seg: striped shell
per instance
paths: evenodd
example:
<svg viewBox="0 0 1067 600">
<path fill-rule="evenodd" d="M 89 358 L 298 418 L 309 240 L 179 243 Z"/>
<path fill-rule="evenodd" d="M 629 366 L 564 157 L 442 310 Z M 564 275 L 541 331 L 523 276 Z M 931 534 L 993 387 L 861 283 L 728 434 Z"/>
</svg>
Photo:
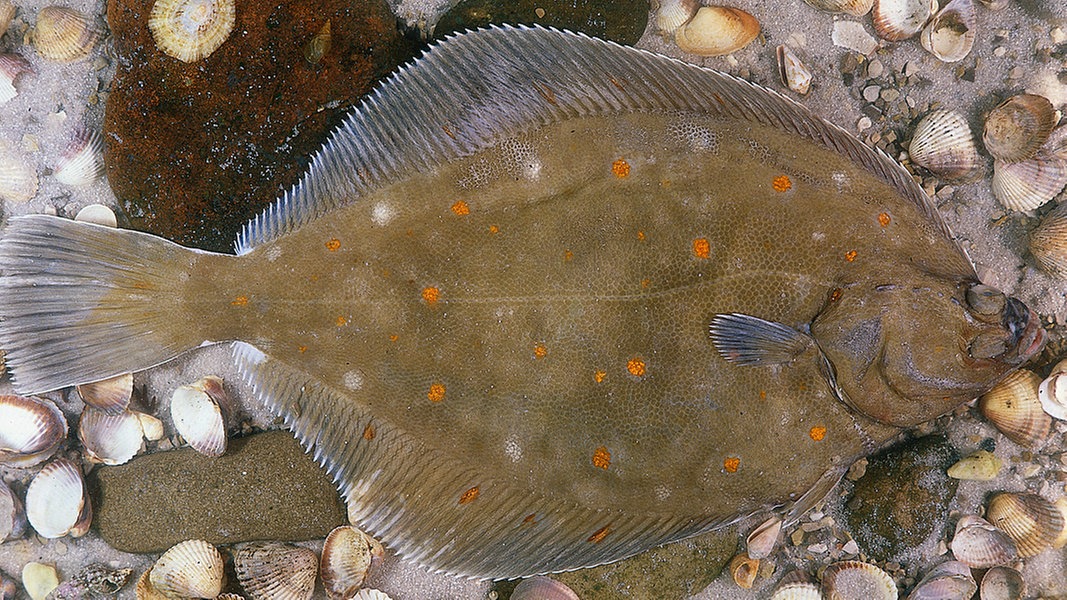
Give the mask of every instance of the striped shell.
<svg viewBox="0 0 1067 600">
<path fill-rule="evenodd" d="M 1041 269 L 1053 276 L 1063 279 L 1067 279 L 1067 203 L 1061 203 L 1044 216 L 1039 226 L 1030 233 L 1029 240 L 1029 249 L 1035 260 Z"/>
<path fill-rule="evenodd" d="M 379 542 L 353 526 L 341 526 L 333 530 L 325 540 L 320 561 L 320 572 L 324 587 L 330 598 L 334 600 L 344 600 L 348 598 L 365 583 L 369 570 L 382 560 L 384 549 Z"/>
<path fill-rule="evenodd" d="M 126 410 L 132 397 L 133 385 L 133 374 L 125 374 L 96 382 L 83 384 L 76 386 L 76 390 L 86 405 L 90 406 L 103 411 L 113 413 L 120 413 Z M 80 219 L 76 217 L 75 220 L 85 221 L 84 217 Z M 79 218 L 86 209 L 78 213 Z"/>
<path fill-rule="evenodd" d="M 732 53 L 745 47 L 757 37 L 760 31 L 760 24 L 752 15 L 740 9 L 720 6 L 702 6 L 693 18 L 675 31 L 675 41 L 679 48 L 688 53 L 703 56 L 720 56 Z"/>
<path fill-rule="evenodd" d="M 817 9 L 833 13 L 845 13 L 857 17 L 865 15 L 870 12 L 874 4 L 874 0 L 805 0 L 806 3 Z"/>
<path fill-rule="evenodd" d="M 655 20 L 657 30 L 662 36 L 674 35 L 677 29 L 690 20 L 696 13 L 700 5 L 699 0 L 659 0 Z"/>
<path fill-rule="evenodd" d="M 1033 210 L 1053 199 L 1067 184 L 1067 158 L 1040 154 L 1033 158 L 1018 162 L 1009 162 L 998 159 L 994 161 L 994 171 L 992 181 L 993 194 L 1002 205 L 1010 210 L 1023 211 Z"/>
<path fill-rule="evenodd" d="M 193 449 L 208 456 L 220 456 L 225 452 L 227 441 L 225 421 L 228 413 L 229 401 L 224 391 L 221 379 L 212 375 L 201 379 L 191 385 L 181 386 L 174 391 L 171 398 L 170 411 L 176 429 Z"/>
<path fill-rule="evenodd" d="M 143 439 L 143 432 L 140 420 L 136 413 L 129 411 L 113 414 L 88 405 L 82 412 L 79 422 L 79 438 L 84 446 L 88 461 L 111 465 L 119 465 L 128 462 L 142 449 Z"/>
<path fill-rule="evenodd" d="M 43 467 L 31 482 L 27 490 L 25 504 L 27 517 L 30 524 L 39 535 L 46 538 L 57 538 L 65 536 L 79 537 L 87 532 L 92 519 L 92 511 L 85 482 L 80 468 L 70 460 L 63 458 L 58 458 Z"/>
<path fill-rule="evenodd" d="M 981 517 L 966 514 L 958 523 L 950 547 L 956 559 L 972 568 L 985 569 L 994 566 L 1008 564 L 1017 558 L 1018 554 L 1014 541 L 1006 534 Z"/>
<path fill-rule="evenodd" d="M 62 183 L 74 186 L 89 185 L 104 175 L 103 146 L 103 139 L 99 131 L 79 129 L 74 135 L 73 139 L 57 162 L 53 171 L 54 177 Z"/>
<path fill-rule="evenodd" d="M 535 576 L 523 580 L 513 590 L 510 600 L 579 600 L 578 595 L 565 584 L 544 576 Z"/>
<path fill-rule="evenodd" d="M 4 103 L 12 99 L 18 95 L 18 91 L 16 87 L 16 82 L 23 74 L 33 72 L 30 63 L 24 58 L 17 54 L 11 53 L 0 53 L 0 104 Z"/>
<path fill-rule="evenodd" d="M 1061 547 L 1067 538 L 1063 503 L 1055 504 L 1036 494 L 1002 492 L 994 495 L 989 499 L 986 514 L 987 520 L 1006 533 L 1016 544 L 1019 557 L 1024 558 L 1034 556 L 1051 547 Z"/>
<path fill-rule="evenodd" d="M 983 164 L 978 154 L 973 135 L 965 118 L 959 112 L 943 109 L 939 109 L 928 114 L 917 124 L 909 148 L 909 156 L 913 162 L 946 179 L 964 179 L 975 175 L 981 168 Z"/>
<path fill-rule="evenodd" d="M 242 588 L 252 600 L 309 600 L 312 595 L 318 570 L 318 558 L 312 550 L 282 543 L 268 542 L 266 543 L 251 543 L 243 546 L 234 553 L 234 570 Z"/>
<path fill-rule="evenodd" d="M 907 600 L 970 600 L 975 593 L 978 587 L 970 572 L 970 568 L 964 563 L 957 561 L 948 561 L 938 565 L 929 571 L 907 597 Z"/>
<path fill-rule="evenodd" d="M 347 600 L 393 600 L 387 594 L 375 589 L 364 589 L 358 591 Z"/>
<path fill-rule="evenodd" d="M 210 55 L 229 38 L 234 26 L 236 14 L 235 0 L 156 0 L 149 15 L 148 25 L 157 46 L 163 53 L 187 63 L 196 62 Z"/>
<path fill-rule="evenodd" d="M 215 598 L 221 591 L 224 581 L 224 561 L 216 548 L 208 542 L 200 540 L 187 540 L 170 548 L 162 555 L 151 569 L 150 580 L 153 588 L 166 595 L 190 598 Z"/>
<path fill-rule="evenodd" d="M 1009 98 L 992 110 L 986 118 L 983 134 L 983 142 L 991 155 L 1003 161 L 1016 162 L 1032 158 L 1046 141 L 1059 120 L 1051 102 L 1043 96 L 1031 94 L 1020 94 Z"/>
<path fill-rule="evenodd" d="M 137 600 L 173 600 L 168 596 L 157 590 L 153 585 L 151 581 L 151 575 L 152 569 L 150 568 L 143 573 L 136 584 L 135 593 Z"/>
<path fill-rule="evenodd" d="M 937 0 L 875 0 L 873 7 L 872 20 L 876 31 L 881 38 L 890 41 L 899 41 L 912 37 L 921 30 L 939 6 Z"/>
<path fill-rule="evenodd" d="M 1042 408 L 1038 396 L 1038 390 L 1042 379 L 1033 372 L 1022 369 L 1012 373 L 986 393 L 979 400 L 979 410 L 998 430 L 1011 440 L 1019 445 L 1029 447 L 1039 444 L 1047 438 L 1051 425 L 1051 420 Z"/>
<path fill-rule="evenodd" d="M 898 591 L 894 581 L 887 573 L 874 565 L 857 561 L 844 561 L 832 564 L 825 569 L 822 578 L 822 585 L 825 598 L 829 600 L 897 600 L 898 596 Z"/>
<path fill-rule="evenodd" d="M 79 11 L 63 6 L 46 6 L 39 11 L 33 33 L 33 44 L 39 54 L 48 59 L 59 62 L 71 62 L 86 58 L 91 52 L 100 36 L 100 30 L 89 16 Z"/>
<path fill-rule="evenodd" d="M 1026 594 L 1026 584 L 1020 572 L 1012 568 L 1003 566 L 998 566 L 988 570 L 981 580 L 980 595 L 980 600 L 1021 600 Z"/>
<path fill-rule="evenodd" d="M 49 400 L 18 396 L 0 395 L 0 463 L 18 467 L 27 467 L 35 465 L 50 457 L 65 439 L 67 434 L 67 422 L 62 412 Z"/>
</svg>

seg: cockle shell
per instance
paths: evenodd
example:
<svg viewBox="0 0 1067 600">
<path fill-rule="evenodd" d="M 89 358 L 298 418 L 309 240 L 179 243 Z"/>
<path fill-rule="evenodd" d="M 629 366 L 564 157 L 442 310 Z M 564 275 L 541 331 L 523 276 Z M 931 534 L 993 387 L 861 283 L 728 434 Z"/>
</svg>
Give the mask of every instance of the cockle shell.
<svg viewBox="0 0 1067 600">
<path fill-rule="evenodd" d="M 700 6 L 699 0 L 658 0 L 658 7 L 655 12 L 655 22 L 657 30 L 662 36 L 673 36 L 677 29 L 694 17 Z"/>
<path fill-rule="evenodd" d="M 29 62 L 20 55 L 12 53 L 0 53 L 0 104 L 4 103 L 12 99 L 18 95 L 16 84 L 19 78 L 26 73 L 32 72 L 32 68 Z"/>
<path fill-rule="evenodd" d="M 48 59 L 59 62 L 71 62 L 85 58 L 89 55 L 100 36 L 100 30 L 89 16 L 77 10 L 62 6 L 46 6 L 38 12 L 33 32 L 33 44 L 39 54 Z"/>
<path fill-rule="evenodd" d="M 999 159 L 994 160 L 994 170 L 991 184 L 994 195 L 1003 206 L 1011 210 L 1024 211 L 1033 210 L 1053 199 L 1067 184 L 1067 158 L 1039 154 L 1033 158 L 1017 162 L 1009 162 Z"/>
<path fill-rule="evenodd" d="M 992 110 L 986 118 L 983 133 L 983 142 L 991 155 L 1003 161 L 1014 162 L 1033 158 L 1052 132 L 1058 121 L 1058 116 L 1051 102 L 1043 96 L 1032 94 L 1020 94 L 1009 98 Z"/>
<path fill-rule="evenodd" d="M 544 576 L 535 576 L 523 580 L 513 590 L 510 600 L 579 600 L 578 595 L 565 584 Z"/>
<path fill-rule="evenodd" d="M 693 18 L 675 31 L 675 43 L 685 52 L 702 56 L 719 56 L 729 54 L 745 47 L 758 36 L 760 29 L 759 21 L 750 14 L 740 9 L 720 6 L 702 6 Z"/>
<path fill-rule="evenodd" d="M 1010 374 L 979 399 L 979 410 L 998 430 L 1011 440 L 1019 445 L 1029 447 L 1039 444 L 1047 438 L 1051 425 L 1051 420 L 1041 407 L 1038 397 L 1038 389 L 1042 378 L 1030 371 L 1021 369 Z"/>
<path fill-rule="evenodd" d="M 50 457 L 66 437 L 67 431 L 67 422 L 62 412 L 50 400 L 18 396 L 0 395 L 0 462 L 19 467 L 27 467 L 35 465 Z"/>
<path fill-rule="evenodd" d="M 732 558 L 727 567 L 736 585 L 743 589 L 751 589 L 759 572 L 760 560 L 749 556 L 745 551 Z"/>
<path fill-rule="evenodd" d="M 822 578 L 822 586 L 825 597 L 829 600 L 847 600 L 863 598 L 867 600 L 898 600 L 898 591 L 895 583 L 887 573 L 874 565 L 857 561 L 844 561 L 832 564 L 825 569 Z"/>
<path fill-rule="evenodd" d="M 274 542 L 254 542 L 241 546 L 234 554 L 234 570 L 242 588 L 252 600 L 309 600 L 312 595 L 318 570 L 318 556 L 310 549 Z"/>
<path fill-rule="evenodd" d="M 761 559 L 770 555 L 778 541 L 783 522 L 781 518 L 777 516 L 773 516 L 764 522 L 750 533 L 746 540 L 746 548 L 748 556 L 754 559 Z"/>
<path fill-rule="evenodd" d="M 1045 412 L 1056 419 L 1067 420 L 1067 360 L 1063 360 L 1055 366 L 1049 376 L 1042 381 L 1038 390 L 1039 400 Z"/>
<path fill-rule="evenodd" d="M 872 20 L 876 31 L 880 37 L 889 41 L 900 41 L 911 37 L 920 31 L 937 9 L 938 5 L 937 0 L 875 0 L 872 15 Z"/>
<path fill-rule="evenodd" d="M 106 412 L 119 413 L 125 411 L 129 404 L 133 389 L 133 374 L 125 374 L 99 381 L 76 386 L 77 393 L 87 405 Z"/>
<path fill-rule="evenodd" d="M 946 179 L 964 179 L 975 175 L 982 165 L 971 130 L 965 118 L 958 112 L 945 109 L 938 109 L 926 115 L 916 126 L 909 148 L 909 156 L 913 162 Z"/>
<path fill-rule="evenodd" d="M 824 597 L 819 586 L 806 579 L 798 579 L 789 577 L 797 571 L 786 576 L 779 584 L 771 596 L 769 600 L 823 600 Z"/>
<path fill-rule="evenodd" d="M 811 70 L 807 67 L 794 50 L 785 45 L 779 45 L 776 49 L 776 53 L 781 81 L 791 90 L 802 95 L 807 94 L 810 88 L 813 77 Z"/>
<path fill-rule="evenodd" d="M 167 55 L 188 63 L 195 62 L 207 57 L 226 41 L 233 29 L 236 15 L 235 0 L 156 0 L 149 16 L 148 25 L 158 48 Z"/>
<path fill-rule="evenodd" d="M 1020 600 L 1026 595 L 1026 586 L 1022 575 L 1015 569 L 1004 566 L 998 566 L 988 570 L 981 580 L 980 593 L 980 600 Z"/>
<path fill-rule="evenodd" d="M 1038 265 L 1049 274 L 1062 279 L 1067 279 L 1067 202 L 1058 205 L 1051 211 L 1043 217 L 1041 223 L 1029 234 L 1029 249 Z"/>
<path fill-rule="evenodd" d="M 90 131 L 79 129 L 66 149 L 57 162 L 53 171 L 55 178 L 62 183 L 74 186 L 88 185 L 100 178 L 104 172 L 103 149 L 103 139 L 99 131 L 95 130 Z"/>
<path fill-rule="evenodd" d="M 153 585 L 151 581 L 151 575 L 152 569 L 148 568 L 139 578 L 135 588 L 136 600 L 173 600 L 168 596 L 157 590 Z"/>
<path fill-rule="evenodd" d="M 79 422 L 79 437 L 86 450 L 88 460 L 109 465 L 119 465 L 128 462 L 143 448 L 143 433 L 141 422 L 136 413 L 127 410 L 119 413 L 111 413 L 88 405 L 82 412 Z"/>
<path fill-rule="evenodd" d="M 215 598 L 221 591 L 224 581 L 224 561 L 216 548 L 208 542 L 200 540 L 187 540 L 170 548 L 162 555 L 151 569 L 150 580 L 153 588 L 166 595 L 189 598 Z"/>
<path fill-rule="evenodd" d="M 1003 466 L 1003 462 L 992 453 L 984 450 L 980 450 L 959 460 L 947 470 L 947 474 L 954 479 L 980 481 L 988 481 L 996 478 Z"/>
<path fill-rule="evenodd" d="M 986 514 L 986 519 L 1008 535 L 1015 543 L 1020 557 L 1024 558 L 1036 555 L 1051 547 L 1060 547 L 1067 538 L 1063 504 L 1055 504 L 1036 494 L 1002 492 L 994 495 L 989 499 Z"/>
<path fill-rule="evenodd" d="M 79 537 L 88 531 L 92 516 L 91 505 L 82 472 L 78 466 L 66 458 L 58 458 L 43 467 L 30 483 L 26 493 L 26 513 L 30 524 L 39 535 L 46 538 L 57 538 L 65 536 Z"/>
<path fill-rule="evenodd" d="M 951 0 L 933 17 L 920 34 L 920 41 L 923 47 L 943 62 L 958 62 L 971 52 L 976 34 L 977 16 L 972 0 Z"/>
<path fill-rule="evenodd" d="M 199 452 L 208 456 L 220 456 L 225 452 L 227 439 L 225 422 L 228 415 L 229 401 L 224 391 L 222 381 L 219 377 L 210 376 L 201 379 L 191 385 L 181 386 L 174 391 L 171 398 L 170 412 L 176 429 L 189 445 Z"/>
<path fill-rule="evenodd" d="M 0 142 L 0 199 L 6 199 L 15 203 L 24 203 L 36 195 L 38 188 L 38 179 L 36 171 L 32 165 L 19 153 L 6 144 Z"/>
<path fill-rule="evenodd" d="M 358 591 L 347 600 L 393 600 L 387 594 L 375 589 L 364 589 Z"/>
<path fill-rule="evenodd" d="M 25 527 L 27 523 L 23 504 L 19 497 L 0 479 L 0 543 L 21 537 L 25 531 Z"/>
<path fill-rule="evenodd" d="M 969 566 L 959 561 L 947 561 L 936 566 L 928 572 L 907 597 L 907 600 L 970 600 L 979 587 L 971 575 Z"/>
<path fill-rule="evenodd" d="M 833 13 L 845 13 L 857 17 L 865 15 L 870 12 L 875 0 L 805 0 L 806 3 L 817 9 Z"/>
<path fill-rule="evenodd" d="M 1016 559 L 1018 554 L 1014 541 L 1006 534 L 984 519 L 975 515 L 964 515 L 957 524 L 950 547 L 957 560 L 973 568 L 981 569 L 1007 564 Z"/>
<path fill-rule="evenodd" d="M 384 549 L 378 541 L 352 526 L 341 526 L 333 530 L 326 538 L 320 560 L 320 572 L 325 590 L 332 600 L 345 600 L 363 585 L 370 569 L 380 562 L 384 554 Z"/>
<path fill-rule="evenodd" d="M 8 28 L 16 12 L 16 6 L 9 0 L 0 0 L 0 38 L 4 35 Z"/>
</svg>

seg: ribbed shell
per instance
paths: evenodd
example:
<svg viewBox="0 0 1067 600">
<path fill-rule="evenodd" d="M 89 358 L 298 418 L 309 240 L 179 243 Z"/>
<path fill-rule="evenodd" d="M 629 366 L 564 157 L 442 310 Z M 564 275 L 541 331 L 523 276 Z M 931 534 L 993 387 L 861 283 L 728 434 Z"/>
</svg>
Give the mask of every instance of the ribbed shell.
<svg viewBox="0 0 1067 600">
<path fill-rule="evenodd" d="M 318 558 L 312 550 L 281 543 L 267 542 L 244 545 L 234 553 L 234 568 L 238 581 L 251 600 L 309 600 L 312 595 L 318 570 Z"/>
<path fill-rule="evenodd" d="M 393 600 L 387 594 L 375 589 L 364 589 L 359 591 L 349 598 L 348 600 Z"/>
<path fill-rule="evenodd" d="M 948 561 L 938 565 L 925 575 L 908 596 L 906 600 L 970 600 L 979 587 L 971 575 L 969 567 L 964 563 L 957 561 Z"/>
<path fill-rule="evenodd" d="M 21 537 L 25 531 L 25 527 L 27 523 L 23 503 L 15 493 L 11 491 L 9 487 L 0 480 L 0 543 Z"/>
<path fill-rule="evenodd" d="M 987 520 L 1003 531 L 1015 541 L 1019 556 L 1024 558 L 1036 555 L 1058 543 L 1065 531 L 1065 521 L 1063 512 L 1058 506 L 1035 494 L 1002 492 L 994 495 L 989 500 L 986 515 Z"/>
<path fill-rule="evenodd" d="M 133 385 L 133 379 L 132 374 L 125 374 L 108 379 L 76 386 L 79 395 L 87 405 L 106 412 L 115 413 L 122 413 L 128 406 L 132 395 Z M 79 212 L 79 217 L 83 212 Z"/>
<path fill-rule="evenodd" d="M 118 465 L 126 463 L 142 449 L 143 433 L 140 420 L 134 412 L 129 411 L 113 414 L 87 405 L 82 413 L 79 422 L 79 437 L 86 450 L 87 458 L 91 461 L 111 465 Z"/>
<path fill-rule="evenodd" d="M 674 35 L 675 31 L 694 16 L 700 5 L 699 0 L 659 0 L 659 5 L 655 18 L 656 28 L 661 35 Z"/>
<path fill-rule="evenodd" d="M 40 536 L 47 538 L 58 538 L 69 534 L 75 537 L 86 532 L 89 524 L 83 522 L 88 514 L 91 519 L 91 511 L 81 470 L 72 462 L 64 458 L 58 458 L 43 467 L 30 483 L 26 495 L 26 510 L 29 523 Z"/>
<path fill-rule="evenodd" d="M 991 111 L 986 119 L 983 132 L 983 142 L 991 155 L 998 159 L 1010 162 L 1015 162 L 1032 158 L 1046 141 L 1059 120 L 1051 102 L 1043 96 L 1031 94 L 1020 94 L 1007 99 Z"/>
<path fill-rule="evenodd" d="M 979 401 L 979 410 L 996 428 L 1012 441 L 1020 445 L 1030 447 L 1042 442 L 1047 438 L 1051 425 L 1051 420 L 1042 408 L 1038 396 L 1038 389 L 1042 378 L 1030 371 L 1022 369 L 1012 373 L 981 397 Z"/>
<path fill-rule="evenodd" d="M 946 179 L 961 179 L 968 178 L 976 174 L 983 164 L 978 154 L 973 134 L 965 118 L 958 112 L 945 109 L 938 109 L 928 114 L 917 124 L 909 148 L 909 156 L 913 162 Z"/>
<path fill-rule="evenodd" d="M 1067 184 L 1067 159 L 1054 156 L 1044 156 L 1040 154 L 1034 158 L 1018 162 L 1008 162 L 998 159 L 994 161 L 994 172 L 992 180 L 992 188 L 994 195 L 1003 206 L 1011 210 L 1026 211 L 1035 209 L 1054 198 Z"/>
<path fill-rule="evenodd" d="M 33 166 L 19 153 L 6 144 L 0 143 L 0 199 L 6 199 L 15 203 L 23 203 L 31 199 L 36 195 L 38 188 L 38 176 Z"/>
<path fill-rule="evenodd" d="M 156 0 L 148 19 L 148 25 L 158 48 L 167 55 L 189 63 L 203 59 L 211 54 L 228 39 L 233 29 L 236 16 L 235 0 Z"/>
<path fill-rule="evenodd" d="M 1042 407 L 1051 417 L 1062 420 L 1067 420 L 1067 359 L 1058 363 L 1053 369 L 1049 376 L 1043 380 L 1039 387 L 1038 396 Z"/>
<path fill-rule="evenodd" d="M 898 591 L 894 581 L 887 573 L 874 565 L 857 561 L 845 561 L 832 564 L 825 569 L 822 578 L 822 586 L 825 597 L 829 600 L 897 600 L 898 596 Z"/>
<path fill-rule="evenodd" d="M 950 546 L 956 559 L 972 568 L 983 569 L 1010 563 L 1017 558 L 1018 554 L 1014 541 L 1006 534 L 981 517 L 968 515 L 960 519 Z"/>
<path fill-rule="evenodd" d="M 324 544 L 320 561 L 320 571 L 325 590 L 332 600 L 344 600 L 348 598 L 365 583 L 369 570 L 384 557 L 384 549 L 381 544 L 355 527 L 349 526 L 341 526 L 333 530 L 327 537 Z"/>
<path fill-rule="evenodd" d="M 1067 279 L 1067 203 L 1061 203 L 1045 216 L 1038 227 L 1031 232 L 1029 238 L 1029 249 L 1038 265 L 1049 274 L 1062 279 Z"/>
<path fill-rule="evenodd" d="M 181 386 L 174 391 L 171 398 L 170 411 L 176 429 L 189 445 L 199 452 L 208 456 L 220 456 L 225 452 L 227 440 L 225 421 L 225 413 L 216 396 L 209 393 L 209 388 L 221 390 L 221 384 L 217 378 L 212 377 L 200 380 L 191 385 Z"/>
<path fill-rule="evenodd" d="M 873 5 L 872 20 L 876 31 L 880 37 L 889 41 L 899 41 L 912 37 L 921 30 L 936 10 L 938 5 L 937 0 L 875 0 Z"/>
<path fill-rule="evenodd" d="M 1021 573 L 1011 567 L 999 566 L 988 570 L 981 580 L 980 593 L 980 600 L 1021 600 L 1026 594 L 1026 585 Z"/>
<path fill-rule="evenodd" d="M 810 582 L 790 582 L 780 584 L 775 590 L 769 600 L 823 600 L 824 597 L 819 586 Z"/>
<path fill-rule="evenodd" d="M 972 0 L 952 0 L 940 10 L 921 32 L 920 41 L 923 47 L 943 62 L 957 62 L 966 57 L 972 49 L 976 34 L 977 16 Z"/>
<path fill-rule="evenodd" d="M 221 591 L 224 580 L 224 562 L 216 548 L 208 542 L 200 540 L 187 540 L 172 547 L 163 554 L 152 568 L 150 578 L 152 586 L 162 594 L 191 598 L 215 598 Z"/>
<path fill-rule="evenodd" d="M 27 467 L 35 465 L 50 457 L 67 436 L 67 422 L 62 412 L 49 400 L 18 396 L 0 395 L 0 462 L 19 467 Z"/>
<path fill-rule="evenodd" d="M 136 600 L 173 600 L 173 599 L 159 591 L 155 588 L 151 582 L 151 575 L 152 569 L 150 568 L 143 573 L 136 584 L 135 590 Z"/>
<path fill-rule="evenodd" d="M 90 54 L 100 35 L 99 29 L 90 17 L 79 11 L 63 6 L 46 6 L 38 12 L 33 34 L 33 44 L 39 54 L 48 59 L 59 62 L 71 62 L 85 58 Z"/>
<path fill-rule="evenodd" d="M 103 148 L 103 138 L 98 130 L 87 131 L 80 129 L 75 134 L 73 139 L 57 162 L 53 172 L 54 177 L 62 183 L 74 186 L 89 185 L 104 175 Z"/>
<path fill-rule="evenodd" d="M 2 53 L 0 56 L 0 104 L 4 103 L 12 99 L 18 95 L 18 91 L 15 86 L 15 84 L 19 77 L 25 73 L 33 72 L 29 62 L 18 54 L 8 53 Z"/>
<path fill-rule="evenodd" d="M 843 13 L 858 17 L 865 15 L 870 12 L 874 4 L 874 0 L 805 0 L 806 3 L 817 9 L 833 13 Z"/>
<path fill-rule="evenodd" d="M 510 600 L 579 600 L 578 595 L 565 584 L 544 576 L 535 576 L 523 580 L 513 590 Z"/>
<path fill-rule="evenodd" d="M 740 9 L 720 6 L 702 6 L 692 19 L 676 30 L 675 35 L 676 44 L 685 52 L 702 56 L 719 56 L 729 54 L 745 47 L 758 36 L 760 29 L 759 21 L 750 14 Z"/>
</svg>

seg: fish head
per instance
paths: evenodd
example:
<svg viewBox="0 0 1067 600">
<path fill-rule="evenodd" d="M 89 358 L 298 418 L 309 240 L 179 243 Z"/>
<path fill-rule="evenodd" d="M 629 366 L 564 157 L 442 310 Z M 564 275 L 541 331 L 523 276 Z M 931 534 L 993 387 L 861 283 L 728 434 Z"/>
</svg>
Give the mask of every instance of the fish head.
<svg viewBox="0 0 1067 600">
<path fill-rule="evenodd" d="M 1043 349 L 1047 337 L 1036 314 L 1018 300 L 975 280 L 953 281 L 932 277 L 905 285 L 879 285 L 867 293 L 843 294 L 812 324 L 812 332 L 835 370 L 837 391 L 843 401 L 857 411 L 877 421 L 900 427 L 912 426 L 938 416 L 976 398 Z"/>
</svg>

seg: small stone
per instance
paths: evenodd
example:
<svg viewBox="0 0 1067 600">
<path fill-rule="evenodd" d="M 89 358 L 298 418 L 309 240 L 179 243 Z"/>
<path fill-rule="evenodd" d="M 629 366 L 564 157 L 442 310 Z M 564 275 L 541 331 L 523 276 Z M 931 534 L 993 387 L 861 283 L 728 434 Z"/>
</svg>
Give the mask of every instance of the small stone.
<svg viewBox="0 0 1067 600">
<path fill-rule="evenodd" d="M 890 102 L 894 101 L 900 97 L 900 93 L 899 90 L 891 88 L 888 88 L 881 90 L 880 96 L 883 101 Z"/>
<path fill-rule="evenodd" d="M 877 100 L 881 92 L 881 88 L 876 85 L 870 85 L 865 87 L 862 93 L 864 99 L 869 102 L 873 102 Z"/>
<path fill-rule="evenodd" d="M 854 539 L 850 539 L 842 548 L 842 552 L 849 554 L 859 554 L 859 547 Z"/>
<path fill-rule="evenodd" d="M 819 543 L 811 545 L 806 549 L 813 554 L 823 554 L 827 552 L 828 548 L 827 544 L 823 543 Z"/>
<path fill-rule="evenodd" d="M 868 463 L 868 458 L 862 458 L 852 464 L 846 474 L 846 478 L 851 481 L 856 481 L 864 476 Z M 1064 465 L 1067 465 L 1066 461 Z"/>
<path fill-rule="evenodd" d="M 832 40 L 834 45 L 852 50 L 863 55 L 871 55 L 878 47 L 878 41 L 866 31 L 862 23 L 856 21 L 840 20 L 833 23 Z"/>
<path fill-rule="evenodd" d="M 1001 57 L 1005 56 L 1007 52 L 1007 48 L 1003 46 L 999 46 L 993 49 L 994 56 Z"/>
<path fill-rule="evenodd" d="M 873 59 L 868 63 L 867 68 L 867 73 L 868 77 L 873 78 L 878 78 L 883 74 L 884 70 L 884 65 L 881 61 L 877 59 Z"/>
<path fill-rule="evenodd" d="M 863 131 L 870 128 L 873 124 L 871 119 L 866 116 L 859 118 L 857 123 L 857 127 L 858 131 Z"/>
<path fill-rule="evenodd" d="M 805 532 L 801 529 L 797 529 L 791 534 L 790 538 L 793 545 L 799 547 L 803 543 L 805 536 Z"/>
<path fill-rule="evenodd" d="M 1055 44 L 1061 44 L 1067 41 L 1067 33 L 1060 27 L 1055 27 L 1050 30 L 1050 37 L 1051 41 Z"/>
</svg>

